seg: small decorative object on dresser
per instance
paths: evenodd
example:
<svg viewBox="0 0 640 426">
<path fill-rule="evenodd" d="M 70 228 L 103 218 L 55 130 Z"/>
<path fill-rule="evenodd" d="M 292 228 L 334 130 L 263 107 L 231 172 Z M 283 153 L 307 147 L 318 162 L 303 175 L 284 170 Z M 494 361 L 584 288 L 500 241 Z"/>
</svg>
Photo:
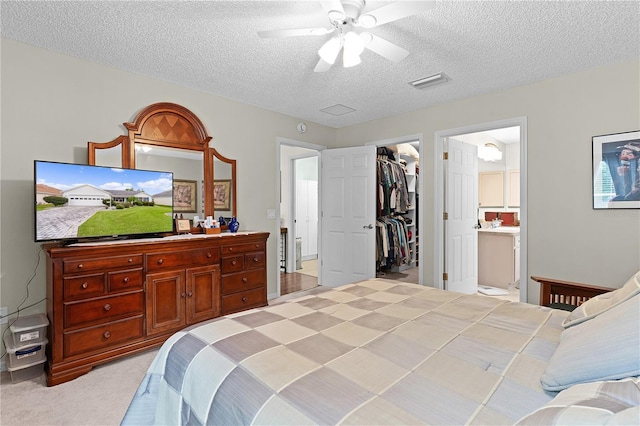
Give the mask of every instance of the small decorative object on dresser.
<svg viewBox="0 0 640 426">
<path fill-rule="evenodd" d="M 229 228 L 230 232 L 234 233 L 238 231 L 240 224 L 235 217 L 232 217 L 231 221 L 229 223 Z"/>
<path fill-rule="evenodd" d="M 191 230 L 191 223 L 189 219 L 176 219 L 176 232 L 179 233 L 189 233 Z"/>
</svg>

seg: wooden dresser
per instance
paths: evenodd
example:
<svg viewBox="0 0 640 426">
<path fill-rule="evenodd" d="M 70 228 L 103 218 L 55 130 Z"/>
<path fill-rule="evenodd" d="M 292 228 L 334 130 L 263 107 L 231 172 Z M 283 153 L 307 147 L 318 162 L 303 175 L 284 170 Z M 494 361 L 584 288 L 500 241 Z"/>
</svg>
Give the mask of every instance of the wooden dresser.
<svg viewBox="0 0 640 426">
<path fill-rule="evenodd" d="M 130 241 L 64 247 L 47 244 L 47 313 L 51 323 L 48 330 L 47 361 L 47 382 L 50 386 L 68 381 L 90 371 L 94 366 L 160 345 L 173 333 L 191 324 L 226 314 L 267 305 L 266 243 L 269 233 L 256 232 Z"/>
</svg>

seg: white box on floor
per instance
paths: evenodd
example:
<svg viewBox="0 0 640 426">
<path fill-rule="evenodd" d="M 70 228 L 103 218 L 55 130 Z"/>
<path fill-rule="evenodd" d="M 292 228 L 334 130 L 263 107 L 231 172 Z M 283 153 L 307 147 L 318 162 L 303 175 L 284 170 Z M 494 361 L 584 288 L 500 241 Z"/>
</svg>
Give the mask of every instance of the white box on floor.
<svg viewBox="0 0 640 426">
<path fill-rule="evenodd" d="M 43 372 L 43 367 L 46 360 L 43 360 L 30 364 L 17 368 L 8 367 L 8 371 L 10 372 L 12 383 L 18 383 L 23 381 L 32 379 L 40 377 Z"/>
<path fill-rule="evenodd" d="M 35 342 L 26 342 L 28 343 L 17 347 L 10 340 L 6 335 L 3 340 L 4 340 L 5 347 L 9 356 L 8 369 L 18 370 L 29 366 L 35 364 L 46 361 L 45 348 L 48 341 L 46 338 L 44 340 Z"/>
<path fill-rule="evenodd" d="M 13 342 L 13 346 L 18 347 L 34 342 L 43 341 L 46 337 L 46 330 L 49 323 L 47 316 L 44 314 L 38 314 L 18 318 L 11 324 L 10 329 Z"/>
</svg>

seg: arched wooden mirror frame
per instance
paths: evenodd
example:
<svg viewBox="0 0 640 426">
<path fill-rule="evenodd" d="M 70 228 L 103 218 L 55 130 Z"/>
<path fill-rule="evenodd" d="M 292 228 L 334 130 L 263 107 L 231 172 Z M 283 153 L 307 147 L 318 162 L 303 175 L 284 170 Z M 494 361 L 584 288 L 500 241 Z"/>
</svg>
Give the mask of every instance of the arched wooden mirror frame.
<svg viewBox="0 0 640 426">
<path fill-rule="evenodd" d="M 132 123 L 123 123 L 129 135 L 122 135 L 109 142 L 88 142 L 88 164 L 96 165 L 96 151 L 121 146 L 121 163 L 123 168 L 136 168 L 136 143 L 172 148 L 203 152 L 204 200 L 204 211 L 206 216 L 214 216 L 214 163 L 216 159 L 231 165 L 231 216 L 237 216 L 236 177 L 236 161 L 227 158 L 218 153 L 214 148 L 209 148 L 209 143 L 212 138 L 208 135 L 205 127 L 198 117 L 185 107 L 177 104 L 164 102 L 150 105 L 140 111 Z"/>
</svg>

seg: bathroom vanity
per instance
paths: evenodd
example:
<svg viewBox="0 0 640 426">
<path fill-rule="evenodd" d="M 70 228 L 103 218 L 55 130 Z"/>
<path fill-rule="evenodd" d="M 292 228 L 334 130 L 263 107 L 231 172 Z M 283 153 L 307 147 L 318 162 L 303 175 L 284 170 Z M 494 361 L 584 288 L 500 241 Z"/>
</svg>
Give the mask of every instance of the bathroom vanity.
<svg viewBox="0 0 640 426">
<path fill-rule="evenodd" d="M 515 285 L 519 280 L 520 272 L 520 227 L 498 227 L 496 228 L 486 228 L 478 230 L 478 284 L 482 285 L 507 289 L 511 286 Z"/>
</svg>

